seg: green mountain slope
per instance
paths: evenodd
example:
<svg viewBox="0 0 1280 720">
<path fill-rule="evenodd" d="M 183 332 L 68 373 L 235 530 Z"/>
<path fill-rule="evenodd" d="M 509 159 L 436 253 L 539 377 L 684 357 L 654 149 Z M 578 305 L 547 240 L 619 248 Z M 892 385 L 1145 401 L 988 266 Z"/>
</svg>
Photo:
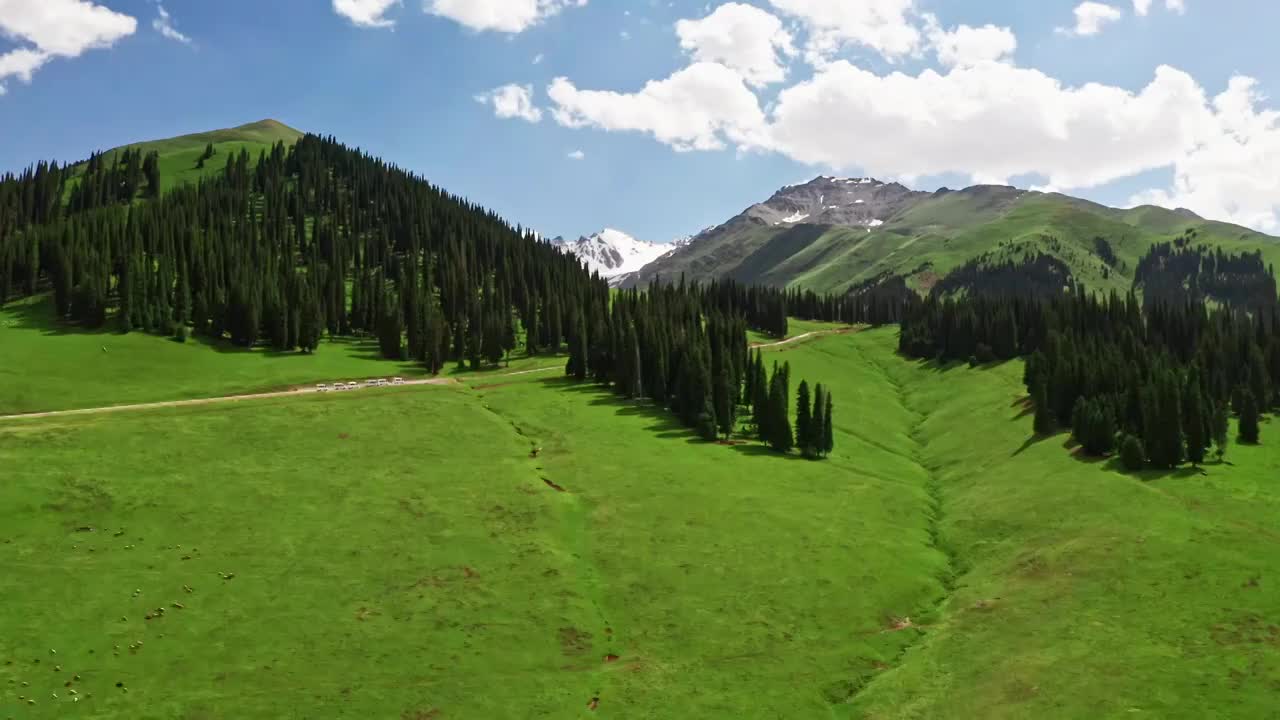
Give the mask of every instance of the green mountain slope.
<svg viewBox="0 0 1280 720">
<path fill-rule="evenodd" d="M 118 152 L 125 149 L 140 149 L 144 154 L 154 151 L 159 153 L 161 174 L 168 187 L 195 181 L 222 169 L 228 155 L 236 155 L 245 149 L 254 161 L 260 152 L 268 152 L 278 142 L 292 144 L 305 134 L 274 119 L 267 119 L 241 126 L 122 146 L 101 153 L 108 164 Z M 200 157 L 211 142 L 217 154 L 202 167 L 198 167 Z"/>
<path fill-rule="evenodd" d="M 702 279 L 729 277 L 743 282 L 807 288 L 822 292 L 838 292 L 885 275 L 902 275 L 916 290 L 927 291 L 940 277 L 976 257 L 992 263 L 1043 252 L 1064 262 L 1077 280 L 1097 289 L 1129 290 L 1137 262 L 1153 244 L 1185 237 L 1195 243 L 1219 247 L 1232 252 L 1261 250 L 1268 263 L 1280 259 L 1280 240 L 1237 225 L 1206 220 L 1188 211 L 1146 206 L 1122 210 L 1060 194 L 1026 191 L 1004 186 L 977 186 L 958 191 L 941 190 L 936 193 L 914 193 L 895 185 L 861 185 L 868 181 L 819 178 L 805 185 L 783 188 L 769 200 L 696 237 L 689 246 L 648 266 L 629 281 L 641 285 L 656 277 Z M 870 213 L 848 215 L 849 208 L 876 208 Z M 849 191 L 844 183 L 859 183 Z"/>
</svg>

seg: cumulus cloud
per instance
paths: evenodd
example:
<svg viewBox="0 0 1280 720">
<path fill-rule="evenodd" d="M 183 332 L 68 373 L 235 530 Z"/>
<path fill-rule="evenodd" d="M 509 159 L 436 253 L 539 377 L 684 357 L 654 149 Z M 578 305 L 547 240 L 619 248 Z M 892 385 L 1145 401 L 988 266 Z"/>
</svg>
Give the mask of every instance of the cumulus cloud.
<svg viewBox="0 0 1280 720">
<path fill-rule="evenodd" d="M 1214 98 L 1212 123 L 1199 142 L 1174 163 L 1175 177 L 1171 188 L 1154 190 L 1138 194 L 1131 200 L 1135 204 L 1154 204 L 1170 207 L 1187 207 L 1206 217 L 1227 220 L 1273 233 L 1280 231 L 1280 176 L 1275 170 L 1280 164 L 1280 112 L 1258 108 L 1264 98 L 1258 93 L 1255 79 L 1239 76 L 1232 79 L 1225 91 Z"/>
<path fill-rule="evenodd" d="M 332 0 L 332 7 L 335 12 L 347 18 L 358 27 L 375 28 L 393 27 L 394 22 L 384 16 L 392 7 L 400 4 L 401 0 Z"/>
<path fill-rule="evenodd" d="M 33 72 L 54 57 L 74 58 L 91 49 L 107 48 L 136 31 L 137 22 L 134 18 L 86 0 L 0 0 L 0 33 L 27 44 L 0 55 L 0 82 L 11 76 L 22 82 L 30 82 Z"/>
<path fill-rule="evenodd" d="M 675 27 L 682 48 L 689 52 L 695 61 L 720 63 L 738 72 L 752 85 L 761 86 L 782 81 L 786 76 L 786 68 L 778 55 L 790 56 L 795 53 L 792 38 L 777 17 L 754 6 L 733 2 L 720 6 L 708 16 L 699 20 L 679 20 Z"/>
<path fill-rule="evenodd" d="M 476 101 L 493 107 L 497 118 L 519 118 L 531 123 L 538 123 L 542 117 L 542 111 L 533 104 L 533 90 L 531 85 L 508 84 L 488 92 L 474 96 Z"/>
<path fill-rule="evenodd" d="M 567 157 L 573 160 L 582 160 L 586 158 L 585 153 L 581 150 L 575 150 L 569 153 L 568 153 Z"/>
<path fill-rule="evenodd" d="M 1069 88 L 1039 71 L 992 63 L 956 68 L 943 75 L 928 69 L 915 77 L 899 73 L 880 76 L 839 60 L 810 80 L 780 93 L 770 131 L 774 147 L 803 162 L 840 168 L 861 167 L 875 175 L 916 176 L 954 172 L 993 179 L 1033 173 L 1047 176 L 1051 185 L 1063 188 L 1090 187 L 1165 165 L 1193 144 L 1205 115 L 1203 92 L 1188 74 L 1161 66 L 1150 84 L 1137 94 L 1098 84 Z"/>
<path fill-rule="evenodd" d="M 1091 0 L 1087 0 L 1075 7 L 1074 12 L 1076 23 L 1074 28 L 1058 28 L 1059 33 L 1081 36 L 1089 36 L 1098 34 L 1105 25 L 1119 20 L 1123 15 L 1122 11 L 1112 6 Z"/>
<path fill-rule="evenodd" d="M 1008 28 L 989 24 L 977 28 L 966 25 L 961 25 L 950 31 L 940 28 L 935 18 L 928 16 L 928 39 L 937 56 L 939 62 L 945 66 L 965 66 L 987 61 L 1003 62 L 1009 60 L 1017 48 L 1016 35 Z"/>
<path fill-rule="evenodd" d="M 157 4 L 157 16 L 152 22 L 152 28 L 166 38 L 185 44 L 192 44 L 191 38 L 177 30 L 170 14 L 162 5 Z"/>
<path fill-rule="evenodd" d="M 663 80 L 651 81 L 638 91 L 631 93 L 579 89 L 565 77 L 556 78 L 548 89 L 548 95 L 555 104 L 552 114 L 559 124 L 570 128 L 592 127 L 610 131 L 633 131 L 647 133 L 678 151 L 715 150 L 726 147 L 726 140 L 744 148 L 759 146 L 763 141 L 765 118 L 757 98 L 737 72 L 721 64 L 704 62 L 693 64 Z"/>
<path fill-rule="evenodd" d="M 1172 169 L 1172 185 L 1136 194 L 1132 202 L 1187 207 L 1203 215 L 1280 233 L 1280 120 L 1280 112 L 1267 109 L 1254 79 L 1237 76 L 1220 95 L 1210 98 L 1194 77 L 1173 67 L 1160 66 L 1146 85 L 1136 91 L 1099 83 L 1068 85 L 1038 70 L 1018 67 L 1011 61 L 1018 41 L 1010 29 L 991 25 L 944 28 L 929 14 L 914 16 L 910 0 L 873 0 L 855 5 L 803 0 L 771 0 L 775 8 L 793 18 L 807 58 L 816 61 L 812 77 L 782 90 L 766 111 L 753 89 L 785 79 L 785 45 L 756 26 L 744 27 L 729 10 L 678 24 L 677 34 L 694 61 L 690 66 L 629 92 L 579 89 L 569 78 L 556 78 L 547 89 L 552 117 L 563 127 L 644 133 L 680 152 L 725 149 L 776 152 L 802 163 L 838 171 L 852 169 L 909 182 L 914 178 L 956 173 L 978 182 L 1003 183 L 1016 176 L 1041 175 L 1047 187 L 1068 191 L 1092 188 L 1153 170 Z M 932 49 L 941 67 L 914 73 L 872 71 L 834 55 L 852 44 L 875 49 L 889 59 Z M 1089 35 L 1122 15 L 1115 7 L 1086 1 L 1077 10 L 1077 26 L 1070 34 Z M 529 87 L 509 104 L 533 109 Z M 896 17 L 918 34 L 896 32 Z M 1177 12 L 1179 0 L 1165 0 L 1165 6 Z M 845 22 L 853 16 L 876 22 Z"/>
<path fill-rule="evenodd" d="M 921 33 L 911 16 L 914 10 L 914 0 L 864 0 L 837 2 L 830 0 L 769 0 L 773 7 L 799 22 L 807 32 L 806 59 L 816 65 L 822 65 L 847 46 L 863 46 L 874 50 L 891 60 L 915 53 L 920 49 Z"/>
<path fill-rule="evenodd" d="M 1133 0 L 1135 14 L 1139 16 L 1144 16 L 1148 15 L 1155 0 Z M 1186 9 L 1184 0 L 1164 0 L 1164 8 L 1178 14 L 1184 14 Z"/>
<path fill-rule="evenodd" d="M 588 0 L 425 0 L 427 12 L 451 19 L 470 29 L 478 31 L 495 31 L 513 34 L 522 32 L 546 18 L 557 14 L 567 7 L 584 7 Z"/>
<path fill-rule="evenodd" d="M 9 77 L 15 77 L 23 83 L 30 83 L 33 73 L 52 57 L 48 54 L 35 50 L 22 48 L 0 55 L 0 80 Z M 4 86 L 0 84 L 0 94 L 5 93 Z"/>
</svg>

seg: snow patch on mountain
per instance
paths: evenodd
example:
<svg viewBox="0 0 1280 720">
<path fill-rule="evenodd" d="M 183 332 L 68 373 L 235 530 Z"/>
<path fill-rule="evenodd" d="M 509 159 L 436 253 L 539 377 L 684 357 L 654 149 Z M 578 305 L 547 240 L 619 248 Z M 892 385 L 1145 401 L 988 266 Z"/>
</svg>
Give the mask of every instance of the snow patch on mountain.
<svg viewBox="0 0 1280 720">
<path fill-rule="evenodd" d="M 612 279 L 631 274 L 688 243 L 691 238 L 683 238 L 672 243 L 657 243 L 638 240 L 626 233 L 612 228 L 605 229 L 572 242 L 559 237 L 548 241 L 563 251 L 571 253 L 584 263 L 588 270 L 599 273 L 602 277 Z"/>
</svg>

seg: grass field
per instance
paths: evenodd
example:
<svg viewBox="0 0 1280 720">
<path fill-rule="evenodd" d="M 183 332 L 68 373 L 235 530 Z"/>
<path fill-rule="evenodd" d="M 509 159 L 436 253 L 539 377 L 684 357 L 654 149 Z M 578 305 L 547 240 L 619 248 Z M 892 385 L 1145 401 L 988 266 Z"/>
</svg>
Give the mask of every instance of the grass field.
<svg viewBox="0 0 1280 720">
<path fill-rule="evenodd" d="M 268 119 L 238 127 L 199 133 L 161 140 L 137 143 L 106 151 L 103 158 L 108 164 L 113 161 L 115 153 L 124 148 L 141 150 L 145 154 L 154 151 L 159 153 L 160 169 L 164 189 L 196 181 L 222 171 L 229 156 L 238 155 L 243 149 L 255 164 L 260 153 L 269 153 L 277 142 L 292 144 L 301 137 L 302 133 L 277 121 Z M 205 162 L 204 168 L 197 167 L 200 157 L 211 142 L 217 155 Z M 73 180 L 67 187 L 68 194 L 77 180 Z"/>
<path fill-rule="evenodd" d="M 121 334 L 109 329 L 86 331 L 55 320 L 48 296 L 39 296 L 0 307 L 0 415 L 125 404 L 212 397 L 286 388 L 293 385 L 399 375 L 410 379 L 425 375 L 420 364 L 382 360 L 375 339 L 325 339 L 315 354 L 279 353 L 259 348 L 252 351 L 195 337 L 183 343 L 144 333 Z M 563 360 L 551 357 L 519 357 L 494 373 L 511 372 L 552 365 L 563 365 Z M 446 375 L 461 374 L 452 363 L 443 370 Z"/>
<path fill-rule="evenodd" d="M 787 333 L 785 339 L 795 338 L 805 334 L 840 330 L 848 328 L 848 325 L 841 323 L 831 323 L 819 321 L 804 320 L 795 318 L 789 318 Z M 748 330 L 748 341 L 752 344 L 771 344 L 779 342 L 779 339 L 753 330 Z"/>
<path fill-rule="evenodd" d="M 829 336 L 771 352 L 793 365 L 793 376 L 831 384 L 836 402 L 837 454 L 821 464 L 697 440 L 649 405 L 619 401 L 609 392 L 539 376 L 469 380 L 456 387 L 412 388 L 101 416 L 0 421 L 0 596 L 0 715 L 54 718 L 72 709 L 91 717 L 718 718 L 922 718 L 1269 717 L 1280 682 L 1280 555 L 1277 550 L 1279 443 L 1229 450 L 1230 464 L 1137 479 L 1071 457 L 1059 437 L 1032 443 L 1017 366 L 941 369 L 896 358 L 893 330 Z"/>
</svg>

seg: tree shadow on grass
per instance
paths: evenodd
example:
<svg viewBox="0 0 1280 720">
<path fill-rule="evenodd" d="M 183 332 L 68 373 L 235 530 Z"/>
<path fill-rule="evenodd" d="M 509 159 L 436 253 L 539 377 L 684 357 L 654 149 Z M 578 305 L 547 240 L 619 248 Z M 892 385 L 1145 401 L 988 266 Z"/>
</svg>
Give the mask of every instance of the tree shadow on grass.
<svg viewBox="0 0 1280 720">
<path fill-rule="evenodd" d="M 936 359 L 919 359 L 897 351 L 897 356 L 904 361 L 914 363 L 918 368 L 944 374 L 953 371 L 964 369 L 986 372 L 1003 367 L 1007 364 L 1015 361 L 1015 359 L 1005 360 L 997 360 L 971 366 L 968 362 L 959 360 L 940 361 Z"/>
<path fill-rule="evenodd" d="M 92 328 L 58 318 L 55 313 L 51 296 L 46 295 L 14 302 L 4 307 L 4 312 L 10 319 L 11 326 L 18 329 L 39 331 L 45 336 L 81 335 L 92 336 L 106 336 L 118 334 L 114 327 L 114 316 L 108 318 L 102 327 Z"/>
<path fill-rule="evenodd" d="M 1143 482 L 1150 482 L 1168 479 L 1183 479 L 1193 477 L 1208 476 L 1203 464 L 1195 466 L 1189 465 L 1181 465 L 1175 468 L 1147 468 L 1136 472 L 1128 470 L 1124 465 L 1118 452 L 1103 456 L 1090 456 L 1072 439 L 1068 438 L 1063 447 L 1071 450 L 1070 455 L 1075 461 L 1088 465 L 1098 467 L 1106 471 L 1130 477 Z"/>
<path fill-rule="evenodd" d="M 782 455 L 755 441 L 739 440 L 739 444 L 726 444 L 702 439 L 693 430 L 682 425 L 674 413 L 648 400 L 633 400 L 620 397 L 609 388 L 592 382 L 579 382 L 567 377 L 544 378 L 538 382 L 544 386 L 560 392 L 573 393 L 587 399 L 592 406 L 614 407 L 616 415 L 638 417 L 651 422 L 645 429 L 661 440 L 682 440 L 688 444 L 716 447 L 723 447 L 748 456 L 766 456 L 782 460 L 807 460 L 797 453 Z"/>
<path fill-rule="evenodd" d="M 1011 457 L 1016 457 L 1032 447 L 1050 439 L 1062 433 L 1060 431 L 1048 434 L 1033 434 L 1025 440 L 1019 448 L 1012 453 Z"/>
</svg>

